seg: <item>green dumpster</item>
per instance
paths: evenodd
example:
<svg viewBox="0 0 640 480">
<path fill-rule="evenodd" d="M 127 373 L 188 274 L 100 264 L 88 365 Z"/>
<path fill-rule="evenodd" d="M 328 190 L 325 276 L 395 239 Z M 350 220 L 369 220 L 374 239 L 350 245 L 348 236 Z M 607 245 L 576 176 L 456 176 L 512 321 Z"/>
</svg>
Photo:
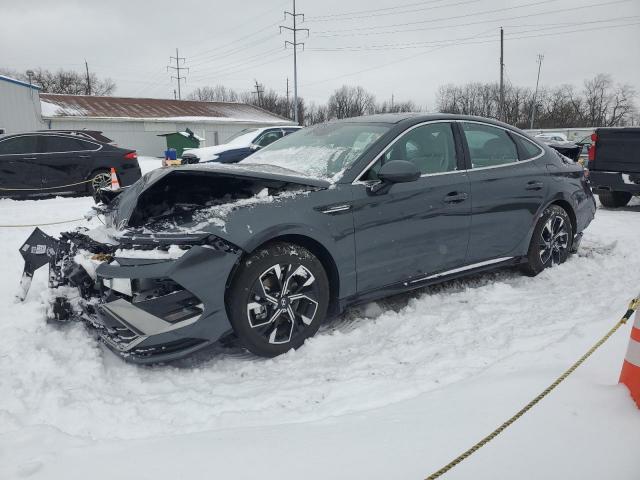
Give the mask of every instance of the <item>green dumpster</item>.
<svg viewBox="0 0 640 480">
<path fill-rule="evenodd" d="M 202 138 L 194 134 L 195 133 L 188 128 L 183 131 L 157 135 L 166 138 L 166 142 L 167 148 L 174 148 L 177 153 L 177 157 L 180 158 L 184 150 L 190 148 L 199 148 Z"/>
</svg>

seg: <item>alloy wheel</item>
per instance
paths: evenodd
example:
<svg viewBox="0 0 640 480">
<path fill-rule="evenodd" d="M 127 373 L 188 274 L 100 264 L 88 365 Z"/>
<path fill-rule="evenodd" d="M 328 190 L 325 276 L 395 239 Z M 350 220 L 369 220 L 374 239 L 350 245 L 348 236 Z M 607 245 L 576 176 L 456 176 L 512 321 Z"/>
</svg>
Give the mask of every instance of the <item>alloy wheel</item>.
<svg viewBox="0 0 640 480">
<path fill-rule="evenodd" d="M 110 173 L 103 172 L 97 174 L 92 178 L 91 183 L 92 188 L 95 193 L 102 188 L 106 188 L 110 187 L 111 183 L 111 177 Z"/>
<path fill-rule="evenodd" d="M 547 221 L 541 231 L 540 236 L 540 251 L 539 253 L 541 262 L 545 265 L 549 264 L 552 265 L 561 263 L 562 259 L 566 252 L 569 246 L 569 228 L 565 219 L 559 215 L 552 215 Z"/>
<path fill-rule="evenodd" d="M 295 336 L 311 325 L 315 318 L 318 310 L 318 300 L 319 296 L 318 285 L 314 276 L 309 269 L 302 265 L 278 263 L 270 267 L 261 274 L 252 286 L 246 309 L 249 326 L 265 339 L 269 344 L 286 344 Z"/>
</svg>

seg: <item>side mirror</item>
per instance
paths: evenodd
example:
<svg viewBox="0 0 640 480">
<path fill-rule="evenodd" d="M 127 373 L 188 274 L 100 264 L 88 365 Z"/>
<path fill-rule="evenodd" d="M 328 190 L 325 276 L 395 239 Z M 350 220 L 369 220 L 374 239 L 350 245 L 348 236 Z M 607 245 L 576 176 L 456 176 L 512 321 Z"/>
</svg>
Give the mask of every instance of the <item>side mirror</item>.
<svg viewBox="0 0 640 480">
<path fill-rule="evenodd" d="M 378 178 L 384 183 L 388 183 L 390 184 L 411 182 L 416 180 L 422 175 L 416 165 L 411 162 L 403 160 L 392 160 L 382 166 L 378 172 Z"/>
<path fill-rule="evenodd" d="M 249 149 L 253 151 L 256 151 L 262 148 L 260 145 L 251 143 L 253 144 L 250 144 Z"/>
</svg>

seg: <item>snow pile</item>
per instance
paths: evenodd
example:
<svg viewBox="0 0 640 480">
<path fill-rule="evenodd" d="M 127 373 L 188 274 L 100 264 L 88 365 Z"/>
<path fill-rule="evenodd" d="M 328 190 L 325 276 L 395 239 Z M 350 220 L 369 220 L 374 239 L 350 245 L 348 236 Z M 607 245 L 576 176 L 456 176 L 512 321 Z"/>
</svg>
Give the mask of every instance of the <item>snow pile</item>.
<svg viewBox="0 0 640 480">
<path fill-rule="evenodd" d="M 493 429 L 548 385 L 612 326 L 640 287 L 639 201 L 620 211 L 600 210 L 586 233 L 581 253 L 562 265 L 530 279 L 508 269 L 441 285 L 354 309 L 323 327 L 303 348 L 274 359 L 259 359 L 233 347 L 215 347 L 192 360 L 170 366 L 142 367 L 126 364 L 98 345 L 82 326 L 73 324 L 58 329 L 43 322 L 43 304 L 37 293 L 46 289 L 46 271 L 37 272 L 27 302 L 16 305 L 12 300 L 22 268 L 17 251 L 30 229 L 0 229 L 4 273 L 0 293 L 0 452 L 0 478 L 95 478 L 134 477 L 175 478 L 195 475 L 213 463 L 220 477 L 252 478 L 266 470 L 268 478 L 423 478 Z M 632 446 L 640 440 L 640 414 L 617 379 L 631 326 L 626 326 L 555 392 L 498 439 L 451 472 L 447 478 L 595 478 L 637 479 L 639 466 Z M 64 211 L 73 217 L 86 210 L 91 199 L 78 198 L 18 202 L 0 199 L 1 224 L 13 218 L 48 220 L 54 211 Z M 51 235 L 70 226 L 42 228 Z M 286 452 L 286 466 L 279 452 Z"/>
</svg>

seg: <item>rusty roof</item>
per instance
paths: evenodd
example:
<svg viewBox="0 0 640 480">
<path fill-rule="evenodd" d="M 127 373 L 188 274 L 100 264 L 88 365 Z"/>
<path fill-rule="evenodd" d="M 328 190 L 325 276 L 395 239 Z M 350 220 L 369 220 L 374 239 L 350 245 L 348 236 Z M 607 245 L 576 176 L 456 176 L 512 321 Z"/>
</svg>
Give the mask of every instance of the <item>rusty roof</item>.
<svg viewBox="0 0 640 480">
<path fill-rule="evenodd" d="M 187 100 L 98 96 L 53 94 L 41 93 L 40 97 L 42 109 L 42 115 L 49 118 L 63 117 L 158 119 L 181 119 L 195 121 L 201 120 L 236 121 L 276 123 L 289 123 L 290 121 L 272 113 L 252 105 L 233 102 L 210 102 Z"/>
</svg>

